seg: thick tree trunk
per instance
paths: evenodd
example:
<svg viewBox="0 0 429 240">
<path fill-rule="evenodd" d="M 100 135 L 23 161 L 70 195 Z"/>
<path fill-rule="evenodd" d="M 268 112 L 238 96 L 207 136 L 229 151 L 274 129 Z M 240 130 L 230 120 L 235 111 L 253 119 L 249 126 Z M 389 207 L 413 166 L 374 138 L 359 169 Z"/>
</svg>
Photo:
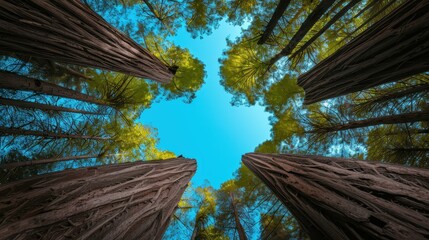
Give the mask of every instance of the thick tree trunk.
<svg viewBox="0 0 429 240">
<path fill-rule="evenodd" d="M 273 14 L 264 31 L 261 37 L 258 41 L 257 43 L 260 45 L 264 44 L 267 40 L 271 34 L 278 23 L 279 19 L 281 18 L 288 7 L 290 3 L 290 0 L 280 0 Z"/>
<path fill-rule="evenodd" d="M 100 105 L 109 106 L 109 104 L 95 97 L 90 96 L 74 90 L 70 89 L 51 83 L 40 80 L 19 75 L 14 73 L 8 72 L 0 71 L 0 88 L 16 90 L 29 91 L 49 95 L 63 97 L 96 104 Z"/>
<path fill-rule="evenodd" d="M 44 164 L 73 160 L 80 160 L 85 159 L 96 158 L 100 155 L 96 154 L 94 155 L 89 155 L 75 156 L 61 157 L 45 159 L 32 160 L 30 161 L 16 162 L 4 164 L 0 164 L 0 168 L 9 169 L 14 169 L 12 168 L 31 166 Z"/>
<path fill-rule="evenodd" d="M 31 0 L 4 0 L 0 5 L 0 53 L 9 55 L 18 54 L 43 58 L 75 65 L 95 67 L 108 70 L 121 72 L 138 77 L 147 78 L 164 83 L 169 83 L 173 76 L 169 69 L 158 59 L 128 37 L 121 33 L 79 0 L 53 0 L 49 1 Z"/>
<path fill-rule="evenodd" d="M 37 136 L 46 138 L 57 139 L 63 138 L 72 139 L 81 139 L 100 140 L 111 140 L 111 138 L 109 137 L 92 136 L 86 135 L 71 134 L 65 133 L 50 132 L 44 131 L 30 130 L 14 128 L 10 128 L 2 127 L 0 125 L 0 136 L 5 135 L 10 135 L 17 136 L 21 135 L 26 136 Z"/>
<path fill-rule="evenodd" d="M 310 14 L 286 46 L 277 54 L 272 58 L 269 61 L 269 65 L 273 65 L 274 64 L 280 59 L 290 54 L 301 40 L 303 39 L 308 32 L 313 26 L 329 8 L 335 1 L 336 0 L 322 0 L 322 1 Z"/>
<path fill-rule="evenodd" d="M 429 70 L 429 1 L 409 0 L 376 23 L 335 53 L 318 64 L 309 71 L 298 78 L 298 84 L 305 89 L 305 104 L 308 104 L 362 90 L 382 84 L 399 80 Z"/>
<path fill-rule="evenodd" d="M 296 51 L 292 54 L 290 58 L 293 58 L 304 51 L 307 48 L 319 37 L 337 21 L 353 7 L 358 3 L 362 1 L 360 0 L 352 0 L 333 17 L 314 35 L 302 46 Z"/>
<path fill-rule="evenodd" d="M 236 204 L 234 194 L 233 192 L 230 192 L 231 205 L 232 207 L 234 218 L 236 226 L 236 227 L 239 237 L 240 240 L 247 240 L 247 237 L 244 228 L 241 223 L 236 206 Z"/>
<path fill-rule="evenodd" d="M 30 178 L 6 184 L 0 186 L 0 194 L 1 198 L 0 211 L 2 218 L 0 225 L 0 239 L 32 239 L 36 238 L 53 239 L 65 238 L 80 239 L 161 239 L 170 221 L 172 215 L 183 193 L 196 169 L 196 160 L 176 159 L 119 164 L 69 170 Z"/>
<path fill-rule="evenodd" d="M 5 98 L 0 97 L 0 105 L 3 105 L 17 107 L 27 109 L 39 109 L 44 111 L 65 112 L 69 112 L 82 114 L 101 115 L 105 115 L 100 113 L 81 110 L 76 109 L 57 106 L 52 105 L 48 104 L 40 104 L 42 103 L 24 101 Z"/>
<path fill-rule="evenodd" d="M 406 113 L 395 115 L 385 116 L 349 122 L 344 124 L 330 125 L 326 126 L 320 125 L 313 125 L 314 129 L 306 132 L 309 133 L 324 133 L 331 132 L 340 131 L 359 128 L 379 125 L 384 124 L 390 124 L 407 123 L 414 122 L 429 121 L 429 112 L 425 111 L 416 112 Z"/>
<path fill-rule="evenodd" d="M 251 153 L 243 156 L 243 163 L 265 183 L 289 209 L 305 229 L 312 239 L 427 239 L 429 235 L 429 171 L 425 169 L 412 168 L 403 166 L 348 159 L 331 158 L 315 156 L 280 154 L 261 154 Z"/>
</svg>

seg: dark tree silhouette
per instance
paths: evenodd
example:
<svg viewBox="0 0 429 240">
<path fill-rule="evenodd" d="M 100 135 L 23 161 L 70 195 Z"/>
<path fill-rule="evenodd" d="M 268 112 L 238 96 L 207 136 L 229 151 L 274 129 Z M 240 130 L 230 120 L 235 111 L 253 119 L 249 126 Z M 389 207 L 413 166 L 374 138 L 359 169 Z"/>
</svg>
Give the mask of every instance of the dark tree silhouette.
<svg viewBox="0 0 429 240">
<path fill-rule="evenodd" d="M 250 153 L 243 156 L 242 162 L 265 183 L 289 209 L 305 229 L 312 239 L 428 239 L 429 233 L 429 170 L 381 163 L 348 159 L 332 158 L 318 156 L 279 154 L 262 154 Z"/>
<path fill-rule="evenodd" d="M 274 29 L 278 23 L 283 14 L 287 9 L 290 3 L 290 0 L 280 0 L 275 10 L 263 33 L 261 37 L 258 41 L 258 44 L 264 44 L 270 36 Z"/>
<path fill-rule="evenodd" d="M 298 84 L 305 89 L 305 104 L 308 104 L 362 90 L 382 84 L 399 80 L 429 70 L 429 1 L 411 0 L 406 2 L 390 13 L 332 55 L 319 63 L 309 71 L 298 78 Z"/>
<path fill-rule="evenodd" d="M 2 197 L 0 207 L 0 239 L 27 239 L 42 238 L 103 239 L 161 239 L 170 221 L 172 215 L 183 193 L 196 169 L 196 161 L 191 159 L 176 159 L 129 163 L 68 170 L 34 177 L 6 184 L 0 186 L 0 193 Z"/>
<path fill-rule="evenodd" d="M 165 83 L 170 82 L 173 76 L 169 68 L 148 51 L 110 25 L 100 16 L 79 0 L 55 0 L 49 1 L 27 0 L 18 1 L 12 0 L 4 0 L 0 6 L 0 54 L 13 55 L 18 54 L 83 66 L 95 67 L 124 73 Z"/>
</svg>

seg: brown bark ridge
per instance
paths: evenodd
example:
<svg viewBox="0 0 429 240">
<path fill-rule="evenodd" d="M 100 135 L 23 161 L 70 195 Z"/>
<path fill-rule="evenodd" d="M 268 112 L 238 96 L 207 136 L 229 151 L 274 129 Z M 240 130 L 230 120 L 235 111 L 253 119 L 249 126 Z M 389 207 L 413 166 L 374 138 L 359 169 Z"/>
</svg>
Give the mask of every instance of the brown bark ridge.
<svg viewBox="0 0 429 240">
<path fill-rule="evenodd" d="M 278 23 L 279 20 L 282 16 L 288 7 L 290 3 L 290 0 L 280 0 L 273 14 L 264 31 L 261 37 L 258 41 L 257 44 L 261 45 L 265 43 L 271 34 Z"/>
<path fill-rule="evenodd" d="M 59 112 L 67 112 L 83 114 L 98 115 L 105 115 L 101 113 L 100 113 L 81 110 L 77 109 L 58 106 L 48 104 L 44 104 L 35 102 L 31 102 L 13 99 L 5 98 L 0 97 L 0 105 L 10 106 L 22 108 L 27 109 L 37 109 L 50 112 L 50 111 Z"/>
<path fill-rule="evenodd" d="M 96 167 L 73 169 L 34 177 L 6 184 L 0 186 L 0 217 L 0 239 L 61 239 L 65 238 L 76 239 L 161 239 L 170 221 L 172 215 L 188 183 L 196 170 L 196 160 L 178 159 L 160 160 L 107 165 Z"/>
<path fill-rule="evenodd" d="M 50 1 L 30 0 L 3 0 L 0 6 L 0 53 L 8 55 L 19 54 L 52 60 L 58 62 L 93 67 L 120 72 L 139 77 L 151 79 L 164 83 L 169 83 L 173 76 L 168 67 L 148 51 L 110 25 L 100 16 L 79 0 L 54 0 Z"/>
<path fill-rule="evenodd" d="M 408 167 L 397 165 L 349 159 L 333 158 L 318 156 L 282 154 L 266 154 L 248 153 L 242 157 L 243 163 L 271 189 L 296 218 L 312 239 L 429 239 L 429 170 Z"/>
<path fill-rule="evenodd" d="M 322 0 L 320 4 L 313 10 L 301 26 L 289 42 L 281 51 L 269 60 L 269 65 L 273 65 L 275 63 L 280 59 L 290 54 L 301 40 L 303 39 L 308 32 L 321 17 L 329 8 L 335 1 L 336 0 Z"/>
<path fill-rule="evenodd" d="M 374 24 L 357 37 L 330 56 L 315 66 L 309 71 L 298 78 L 298 84 L 305 89 L 305 104 L 308 104 L 366 89 L 382 84 L 399 80 L 429 70 L 429 1 L 411 0 L 406 2 Z"/>
<path fill-rule="evenodd" d="M 359 128 L 379 125 L 386 124 L 390 124 L 409 123 L 418 122 L 429 121 L 429 111 L 418 111 L 416 112 L 404 113 L 400 114 L 371 118 L 362 120 L 352 121 L 342 124 L 323 126 L 314 125 L 314 130 L 307 131 L 307 133 L 322 133 L 340 131 Z"/>
<path fill-rule="evenodd" d="M 11 72 L 0 71 L 0 88 L 15 90 L 30 91 L 43 94 L 62 97 L 68 98 L 100 105 L 109 106 L 109 104 L 104 101 L 92 96 L 70 89 L 51 83 L 37 79 L 19 75 Z"/>
</svg>

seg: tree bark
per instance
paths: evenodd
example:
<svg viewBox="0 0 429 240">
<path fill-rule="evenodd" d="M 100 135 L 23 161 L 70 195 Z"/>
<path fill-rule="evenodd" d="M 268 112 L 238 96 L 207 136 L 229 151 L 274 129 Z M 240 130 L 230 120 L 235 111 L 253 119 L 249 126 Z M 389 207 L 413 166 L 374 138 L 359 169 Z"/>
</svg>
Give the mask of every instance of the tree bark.
<svg viewBox="0 0 429 240">
<path fill-rule="evenodd" d="M 429 170 L 414 168 L 397 165 L 349 159 L 332 158 L 304 155 L 276 154 L 262 154 L 250 153 L 243 156 L 242 162 L 253 172 L 270 188 L 297 219 L 312 239 L 427 239 L 429 235 Z"/>
<path fill-rule="evenodd" d="M 362 0 L 352 0 L 333 17 L 313 36 L 302 46 L 296 51 L 292 54 L 290 58 L 294 58 L 296 56 L 301 53 L 308 47 L 319 37 L 337 21 L 354 6 Z"/>
<path fill-rule="evenodd" d="M 15 162 L 3 164 L 0 164 L 0 168 L 9 169 L 14 169 L 12 168 L 31 166 L 44 164 L 60 162 L 62 161 L 77 160 L 88 159 L 93 158 L 97 158 L 101 155 L 96 154 L 94 155 L 89 155 L 75 156 L 61 157 L 45 159 L 41 159 L 28 161 L 19 162 Z"/>
<path fill-rule="evenodd" d="M 279 19 L 283 16 L 284 13 L 287 9 L 290 3 L 290 0 L 280 0 L 273 14 L 264 31 L 261 37 L 258 41 L 257 44 L 261 45 L 264 44 L 272 33 L 274 29 L 278 23 Z"/>
<path fill-rule="evenodd" d="M 240 220 L 236 206 L 236 204 L 234 194 L 233 192 L 230 192 L 231 205 L 232 207 L 234 218 L 236 225 L 236 227 L 239 237 L 240 240 L 247 240 L 247 237 L 243 227 L 240 221 Z"/>
<path fill-rule="evenodd" d="M 95 97 L 90 96 L 74 90 L 70 89 L 51 83 L 47 82 L 37 79 L 23 76 L 10 72 L 0 71 L 0 88 L 15 90 L 30 91 L 43 94 L 62 97 L 68 98 L 100 105 L 109 106 L 106 102 Z"/>
<path fill-rule="evenodd" d="M 102 115 L 101 113 L 85 111 L 72 108 L 61 107 L 48 104 L 43 104 L 35 102 L 31 102 L 0 97 L 0 105 L 10 106 L 22 108 L 27 109 L 37 109 L 45 111 L 66 112 L 77 113 L 81 114 Z"/>
<path fill-rule="evenodd" d="M 0 125 L 0 136 L 5 135 L 12 135 L 17 136 L 21 135 L 28 136 L 37 136 L 47 138 L 58 139 L 62 138 L 75 139 L 81 139 L 100 140 L 111 140 L 111 138 L 109 137 L 92 136 L 86 135 L 70 134 L 66 133 L 62 133 L 42 131 L 30 130 L 15 128 L 11 128 L 1 127 Z"/>
<path fill-rule="evenodd" d="M 4 0 L 0 6 L 0 53 L 7 55 L 19 54 L 48 59 L 55 61 L 82 66 L 86 66 L 121 72 L 134 76 L 151 79 L 164 83 L 169 83 L 173 76 L 167 66 L 145 49 L 106 22 L 102 17 L 97 14 L 79 0 L 54 0 L 50 1 L 30 0 L 17 1 L 13 0 Z"/>
<path fill-rule="evenodd" d="M 399 80 L 429 70 L 429 1 L 409 0 L 369 28 L 349 43 L 342 47 L 335 53 L 318 64 L 309 71 L 298 78 L 298 84 L 305 89 L 305 104 L 308 104 L 366 89 L 382 84 Z"/>
<path fill-rule="evenodd" d="M 191 159 L 176 159 L 118 164 L 68 170 L 34 177 L 6 184 L 0 186 L 0 193 L 2 197 L 0 207 L 0 214 L 3 218 L 0 224 L 0 239 L 32 239 L 36 238 L 53 239 L 65 238 L 78 239 L 161 239 L 170 221 L 172 215 L 183 193 L 196 169 L 196 161 Z"/>
<path fill-rule="evenodd" d="M 279 60 L 284 57 L 290 54 L 297 45 L 305 36 L 308 32 L 327 10 L 335 1 L 336 0 L 323 0 L 310 14 L 306 19 L 299 29 L 292 38 L 286 46 L 277 54 L 272 58 L 268 61 L 270 66 L 274 64 Z"/>
<path fill-rule="evenodd" d="M 331 126 L 314 125 L 314 130 L 307 131 L 307 133 L 324 133 L 331 132 L 340 131 L 359 128 L 379 125 L 384 124 L 390 124 L 407 123 L 414 122 L 429 121 L 429 112 L 425 111 L 418 111 L 420 112 L 415 112 L 399 114 L 395 115 L 385 116 L 349 122 L 344 124 L 331 125 Z"/>
</svg>

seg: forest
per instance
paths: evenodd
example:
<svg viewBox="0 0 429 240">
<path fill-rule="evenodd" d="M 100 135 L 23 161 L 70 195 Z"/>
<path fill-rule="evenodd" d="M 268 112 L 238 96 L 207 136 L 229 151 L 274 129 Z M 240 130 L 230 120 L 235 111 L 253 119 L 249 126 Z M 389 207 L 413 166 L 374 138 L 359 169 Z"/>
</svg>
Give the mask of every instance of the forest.
<svg viewBox="0 0 429 240">
<path fill-rule="evenodd" d="M 46 0 L 0 0 L 0 239 L 189 239 L 193 240 L 374 239 L 429 239 L 429 0 Z M 257 135 L 258 129 L 267 135 Z M 245 110 L 255 115 L 244 115 Z"/>
</svg>

